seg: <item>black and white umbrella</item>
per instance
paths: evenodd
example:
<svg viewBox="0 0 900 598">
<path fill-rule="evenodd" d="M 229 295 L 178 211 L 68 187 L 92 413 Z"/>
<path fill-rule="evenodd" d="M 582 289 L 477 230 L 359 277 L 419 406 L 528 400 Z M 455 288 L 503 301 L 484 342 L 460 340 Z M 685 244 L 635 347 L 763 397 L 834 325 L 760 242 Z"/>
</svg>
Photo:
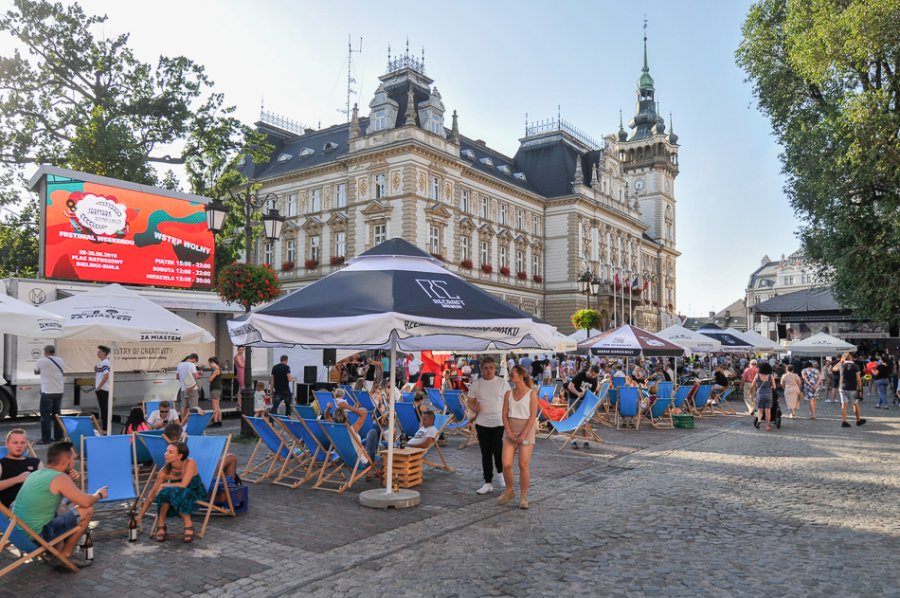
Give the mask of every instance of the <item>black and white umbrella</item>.
<svg viewBox="0 0 900 598">
<path fill-rule="evenodd" d="M 228 322 L 231 339 L 235 345 L 268 346 L 299 346 L 304 348 L 391 349 L 390 381 L 395 379 L 396 351 L 453 350 L 461 352 L 528 348 L 553 350 L 557 342 L 555 328 L 485 291 L 444 268 L 438 260 L 404 240 L 395 237 L 352 259 L 347 266 L 258 310 Z M 393 443 L 388 442 L 386 492 L 391 494 Z M 394 395 L 391 391 L 388 439 L 394 435 Z"/>
<path fill-rule="evenodd" d="M 697 332 L 721 342 L 721 348 L 716 352 L 731 353 L 750 353 L 755 349 L 750 343 L 727 332 L 714 324 L 709 324 L 700 328 Z"/>
<path fill-rule="evenodd" d="M 603 355 L 634 357 L 642 355 L 646 357 L 655 356 L 683 356 L 685 349 L 683 347 L 635 326 L 626 324 L 615 329 L 593 336 L 578 343 L 578 348 L 583 350 L 587 349 Z"/>
</svg>

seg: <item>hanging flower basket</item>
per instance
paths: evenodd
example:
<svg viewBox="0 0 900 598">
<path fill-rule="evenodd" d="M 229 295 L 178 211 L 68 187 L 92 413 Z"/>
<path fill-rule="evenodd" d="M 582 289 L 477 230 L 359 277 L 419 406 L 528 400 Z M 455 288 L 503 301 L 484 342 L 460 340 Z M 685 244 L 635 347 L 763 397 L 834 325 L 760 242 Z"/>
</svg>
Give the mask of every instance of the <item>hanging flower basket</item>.
<svg viewBox="0 0 900 598">
<path fill-rule="evenodd" d="M 269 265 L 256 266 L 240 263 L 233 263 L 222 270 L 218 277 L 217 292 L 224 301 L 231 303 L 237 303 L 249 309 L 253 305 L 274 300 L 279 296 L 280 284 L 277 275 Z"/>
<path fill-rule="evenodd" d="M 493 271 L 492 265 L 490 264 L 482 264 L 480 268 L 483 273 L 487 274 L 491 274 Z"/>
<path fill-rule="evenodd" d="M 345 261 L 345 256 L 333 256 L 330 258 L 330 262 L 332 266 L 342 265 Z"/>
<path fill-rule="evenodd" d="M 537 274 L 533 276 L 533 280 L 534 282 L 539 284 L 543 283 L 543 278 L 541 275 Z"/>
<path fill-rule="evenodd" d="M 517 277 L 518 279 L 523 281 L 527 280 L 528 277 L 527 272 L 522 271 L 518 271 L 520 272 L 517 272 Z"/>
<path fill-rule="evenodd" d="M 307 270 L 312 270 L 316 269 L 319 265 L 319 264 L 318 260 L 311 259 L 307 259 L 306 261 L 305 259 L 304 265 Z"/>
<path fill-rule="evenodd" d="M 465 260 L 461 260 L 460 264 L 461 268 L 472 269 L 473 265 L 473 262 L 469 259 L 463 259 Z"/>
<path fill-rule="evenodd" d="M 287 272 L 292 270 L 296 267 L 293 261 L 288 260 L 288 261 L 283 262 L 281 266 L 281 270 Z"/>
</svg>

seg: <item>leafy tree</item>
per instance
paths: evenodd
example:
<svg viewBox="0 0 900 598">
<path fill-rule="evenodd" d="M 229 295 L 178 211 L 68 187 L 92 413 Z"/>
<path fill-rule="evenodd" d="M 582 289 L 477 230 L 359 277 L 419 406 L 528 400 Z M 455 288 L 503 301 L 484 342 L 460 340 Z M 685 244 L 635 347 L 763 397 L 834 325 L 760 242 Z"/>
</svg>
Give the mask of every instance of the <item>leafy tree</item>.
<svg viewBox="0 0 900 598">
<path fill-rule="evenodd" d="M 267 149 L 263 138 L 234 118 L 234 107 L 226 106 L 222 94 L 211 92 L 213 86 L 203 67 L 186 58 L 160 56 L 154 65 L 137 59 L 128 45 L 128 35 L 95 37 L 94 30 L 107 20 L 105 16 L 87 15 L 78 4 L 62 4 L 39 0 L 13 0 L 12 8 L 0 17 L 0 32 L 14 39 L 18 49 L 0 59 L 0 204 L 26 204 L 21 195 L 23 166 L 32 163 L 50 164 L 145 184 L 181 187 L 171 169 L 160 182 L 154 165 L 183 165 L 191 193 L 215 196 L 245 182 L 235 168 L 238 154 L 244 152 L 255 162 Z M 222 234 L 230 250 L 223 253 L 227 262 L 243 244 Z"/>
<path fill-rule="evenodd" d="M 37 266 L 39 258 L 39 249 L 38 215 L 37 202 L 33 201 L 24 206 L 20 213 L 9 212 L 0 224 L 0 278 L 9 276 L 32 277 L 37 275 Z"/>
<path fill-rule="evenodd" d="M 776 136 L 784 149 L 781 159 L 787 179 L 786 192 L 802 223 L 800 234 L 807 255 L 819 264 L 822 279 L 831 283 L 838 299 L 849 308 L 880 321 L 893 322 L 900 311 L 900 201 L 900 39 L 900 0 L 761 0 L 752 6 L 743 26 L 743 40 L 736 54 L 737 63 L 746 71 L 762 110 L 769 116 Z"/>
</svg>

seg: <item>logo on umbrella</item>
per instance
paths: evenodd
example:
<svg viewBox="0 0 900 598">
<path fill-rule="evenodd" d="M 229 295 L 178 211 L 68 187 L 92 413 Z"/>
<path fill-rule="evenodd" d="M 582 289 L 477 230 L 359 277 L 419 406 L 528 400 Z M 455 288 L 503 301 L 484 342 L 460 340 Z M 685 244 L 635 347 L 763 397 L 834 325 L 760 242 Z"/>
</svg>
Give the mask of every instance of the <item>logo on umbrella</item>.
<svg viewBox="0 0 900 598">
<path fill-rule="evenodd" d="M 454 295 L 445 287 L 449 282 L 445 280 L 425 279 L 418 279 L 414 279 L 418 285 L 435 304 L 447 309 L 461 309 L 466 305 L 458 295 Z"/>
</svg>

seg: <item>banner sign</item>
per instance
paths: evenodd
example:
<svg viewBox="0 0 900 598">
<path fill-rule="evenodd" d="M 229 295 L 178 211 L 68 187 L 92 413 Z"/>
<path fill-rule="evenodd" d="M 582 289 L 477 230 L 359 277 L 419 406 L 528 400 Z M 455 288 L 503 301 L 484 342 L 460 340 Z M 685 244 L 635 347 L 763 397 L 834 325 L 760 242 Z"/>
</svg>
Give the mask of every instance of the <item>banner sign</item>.
<svg viewBox="0 0 900 598">
<path fill-rule="evenodd" d="M 130 189 L 76 180 L 48 173 L 44 225 L 44 273 L 46 278 L 174 287 L 205 290 L 213 288 L 214 239 L 207 226 L 203 204 Z"/>
</svg>

